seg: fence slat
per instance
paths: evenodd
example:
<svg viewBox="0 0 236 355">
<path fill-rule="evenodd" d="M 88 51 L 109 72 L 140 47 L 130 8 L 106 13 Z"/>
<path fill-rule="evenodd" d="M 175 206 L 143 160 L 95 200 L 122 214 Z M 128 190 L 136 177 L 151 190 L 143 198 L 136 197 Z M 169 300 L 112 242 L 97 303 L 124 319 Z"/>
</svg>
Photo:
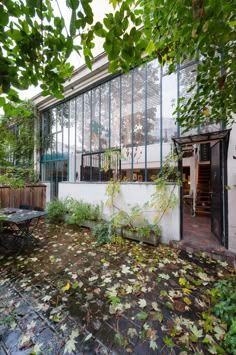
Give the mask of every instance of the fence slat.
<svg viewBox="0 0 236 355">
<path fill-rule="evenodd" d="M 38 208 L 45 209 L 46 205 L 46 185 L 33 185 L 31 186 L 26 186 L 25 188 L 17 189 L 12 189 L 6 186 L 0 187 L 0 208 L 5 208 L 10 207 L 15 208 L 19 208 L 20 205 L 28 206 L 33 209 L 36 207 Z"/>
</svg>

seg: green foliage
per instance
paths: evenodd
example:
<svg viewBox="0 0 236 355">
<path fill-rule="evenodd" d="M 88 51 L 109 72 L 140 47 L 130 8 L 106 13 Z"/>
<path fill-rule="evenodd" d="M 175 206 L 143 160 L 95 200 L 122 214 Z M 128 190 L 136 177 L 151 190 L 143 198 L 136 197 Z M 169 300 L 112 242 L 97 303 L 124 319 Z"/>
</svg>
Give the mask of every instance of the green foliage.
<svg viewBox="0 0 236 355">
<path fill-rule="evenodd" d="M 106 190 L 106 194 L 108 197 L 108 198 L 105 205 L 108 208 L 114 208 L 115 199 L 116 195 L 120 192 L 120 181 L 118 180 L 116 181 L 110 180 L 108 184 L 107 185 Z"/>
<path fill-rule="evenodd" d="M 97 221 L 101 219 L 101 214 L 100 209 L 98 205 L 93 205 L 89 203 L 87 203 L 83 201 L 79 201 L 72 198 L 65 200 L 65 202 L 66 208 L 69 215 L 66 221 L 68 224 L 72 224 L 81 225 L 83 222 L 88 220 L 93 221 Z"/>
<path fill-rule="evenodd" d="M 35 112 L 33 103 L 29 101 L 26 101 L 17 105 L 16 104 L 12 105 L 12 110 L 11 115 L 6 115 L 0 118 L 0 166 L 8 166 L 13 164 L 15 166 L 23 166 L 27 168 L 33 167 L 33 158 L 35 143 L 34 134 Z"/>
<path fill-rule="evenodd" d="M 233 277 L 227 279 L 221 280 L 216 283 L 215 288 L 211 292 L 213 301 L 215 305 L 214 310 L 215 315 L 221 319 L 221 321 L 227 324 L 228 330 L 222 342 L 222 344 L 228 352 L 232 354 L 236 354 L 236 280 L 235 276 L 231 276 Z"/>
<path fill-rule="evenodd" d="M 112 1 L 115 11 L 106 15 L 102 21 L 93 25 L 87 33 L 83 34 L 83 45 L 87 48 L 88 57 L 93 47 L 96 36 L 104 38 L 104 49 L 107 53 L 110 64 L 110 71 L 115 72 L 121 70 L 127 72 L 130 68 L 140 64 L 151 58 L 158 58 L 160 65 L 169 65 L 169 73 L 173 72 L 177 65 L 183 64 L 187 61 L 194 61 L 200 57 L 201 61 L 197 65 L 197 78 L 196 83 L 192 83 L 188 100 L 180 100 L 177 109 L 177 119 L 180 125 L 190 128 L 199 124 L 217 122 L 232 123 L 235 119 L 233 115 L 236 111 L 236 100 L 234 94 L 236 90 L 236 73 L 235 68 L 236 44 L 235 40 L 236 36 L 235 3 L 231 0 L 214 1 L 210 0 L 195 0 L 191 2 L 187 0 L 180 1 L 166 0 L 125 0 L 121 1 Z M 87 58 L 87 63 L 91 65 L 92 57 Z"/>
<path fill-rule="evenodd" d="M 117 162 L 124 158 L 121 153 L 120 150 L 114 149 L 107 149 L 104 153 L 103 158 L 104 156 L 103 167 L 104 172 L 108 172 L 110 168 L 117 167 Z"/>
<path fill-rule="evenodd" d="M 148 238 L 153 233 L 157 236 L 161 236 L 161 229 L 159 225 L 155 224 L 148 224 L 143 226 L 137 227 L 136 226 L 136 231 L 138 232 L 141 237 Z"/>
<path fill-rule="evenodd" d="M 119 210 L 117 213 L 113 214 L 111 222 L 113 227 L 116 228 L 122 228 L 129 229 L 138 233 L 140 237 L 146 238 L 150 237 L 153 233 L 157 236 L 161 236 L 161 229 L 159 225 L 157 224 L 150 224 L 146 218 L 145 218 L 142 210 L 139 206 L 135 205 L 131 209 L 129 213 L 123 210 Z"/>
<path fill-rule="evenodd" d="M 8 0 L 0 3 L 0 39 L 3 50 L 0 51 L 0 106 L 2 106 L 7 114 L 11 114 L 14 108 L 11 104 L 13 102 L 19 102 L 19 96 L 17 90 L 23 90 L 27 89 L 32 85 L 36 86 L 40 84 L 42 90 L 44 95 L 52 94 L 58 98 L 62 98 L 63 84 L 65 79 L 70 77 L 74 68 L 68 63 L 68 59 L 73 51 L 80 52 L 81 47 L 74 42 L 75 38 L 81 34 L 85 27 L 93 22 L 93 15 L 90 4 L 91 0 L 81 1 L 66 1 L 66 5 L 70 10 L 71 14 L 71 18 L 68 32 L 64 19 L 55 14 L 50 0 L 40 1 L 30 1 Z"/>
<path fill-rule="evenodd" d="M 121 209 L 116 213 L 112 216 L 112 223 L 115 228 L 126 227 L 133 229 L 138 225 L 140 226 L 148 223 L 145 218 L 143 214 L 142 209 L 137 205 L 134 206 L 133 205 L 129 212 L 127 212 Z"/>
<path fill-rule="evenodd" d="M 176 185 L 181 185 L 181 180 L 178 174 L 176 164 L 180 156 L 170 153 L 166 158 L 163 165 L 160 175 L 155 181 L 155 191 L 152 195 L 152 199 L 149 205 L 153 208 L 157 210 L 157 212 L 154 218 L 154 222 L 159 222 L 165 213 L 171 209 L 175 208 L 178 203 L 178 198 L 175 192 Z M 169 184 L 170 180 L 175 182 L 171 188 Z"/>
<path fill-rule="evenodd" d="M 67 210 L 66 206 L 65 201 L 56 199 L 48 203 L 47 206 L 46 211 L 47 209 L 47 217 L 50 222 L 56 223 L 60 223 L 64 221 Z"/>
<path fill-rule="evenodd" d="M 63 98 L 63 81 L 71 76 L 73 69 L 68 60 L 72 52 L 83 53 L 86 64 L 91 70 L 93 62 L 93 50 L 95 46 L 95 39 L 100 36 L 104 41 L 104 49 L 108 56 L 110 72 L 116 72 L 120 70 L 127 72 L 131 68 L 153 58 L 158 58 L 160 65 L 169 65 L 169 73 L 173 72 L 177 65 L 183 64 L 188 60 L 192 61 L 201 58 L 197 65 L 197 79 L 189 91 L 189 100 L 181 98 L 176 109 L 177 119 L 180 125 L 190 128 L 199 124 L 224 121 L 225 124 L 234 122 L 234 114 L 236 110 L 236 100 L 234 94 L 236 90 L 236 75 L 234 59 L 236 55 L 236 34 L 235 5 L 233 0 L 223 0 L 219 1 L 207 0 L 182 1 L 162 0 L 134 0 L 110 1 L 114 9 L 112 13 L 104 14 L 103 21 L 94 23 L 91 0 L 69 0 L 65 2 L 71 14 L 70 23 L 66 25 L 64 19 L 55 14 L 50 0 L 40 1 L 17 1 L 1 1 L 0 8 L 0 40 L 4 49 L 0 53 L 0 104 L 8 114 L 15 110 L 11 103 L 19 101 L 17 89 L 23 90 L 40 83 L 43 95 L 53 94 L 57 98 Z M 76 44 L 75 38 L 81 38 L 81 45 Z"/>
<path fill-rule="evenodd" d="M 109 244 L 113 242 L 112 226 L 108 223 L 100 223 L 102 224 L 98 224 L 93 228 L 92 233 L 95 238 L 96 238 L 97 242 L 97 246 L 100 246 L 104 244 Z"/>
<path fill-rule="evenodd" d="M 4 185 L 6 185 L 12 188 L 19 188 L 23 187 L 27 184 L 33 184 L 39 182 L 39 178 L 38 174 L 34 172 L 35 171 L 31 168 L 12 167 L 8 167 L 0 169 L 1 176 L 0 174 L 0 183 Z"/>
</svg>

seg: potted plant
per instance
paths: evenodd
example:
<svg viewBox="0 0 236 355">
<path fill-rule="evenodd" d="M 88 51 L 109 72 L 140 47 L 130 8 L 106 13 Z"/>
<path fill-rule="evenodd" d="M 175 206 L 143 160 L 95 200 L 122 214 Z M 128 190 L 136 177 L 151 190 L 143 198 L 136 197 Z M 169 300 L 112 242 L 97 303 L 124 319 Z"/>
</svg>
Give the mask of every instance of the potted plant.
<svg viewBox="0 0 236 355">
<path fill-rule="evenodd" d="M 112 221 L 112 225 L 115 232 L 125 238 L 151 244 L 155 246 L 159 243 L 160 239 L 161 231 L 160 227 L 156 224 L 157 225 L 150 224 L 144 216 L 139 206 L 133 206 L 129 214 L 125 210 L 120 210 L 113 216 Z"/>
<path fill-rule="evenodd" d="M 83 201 L 79 201 L 72 198 L 66 200 L 67 211 L 67 215 L 65 219 L 66 223 L 71 224 L 77 225 L 85 227 L 92 228 L 96 225 L 98 221 L 101 221 L 101 213 L 99 205 L 93 205 L 89 203 L 87 203 Z"/>
</svg>

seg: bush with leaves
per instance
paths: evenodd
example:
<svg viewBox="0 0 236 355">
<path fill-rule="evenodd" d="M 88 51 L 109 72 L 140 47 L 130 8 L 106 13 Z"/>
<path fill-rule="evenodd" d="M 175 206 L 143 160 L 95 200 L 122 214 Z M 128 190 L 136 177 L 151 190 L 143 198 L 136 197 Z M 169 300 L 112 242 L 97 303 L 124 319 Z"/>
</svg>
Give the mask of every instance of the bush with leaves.
<svg viewBox="0 0 236 355">
<path fill-rule="evenodd" d="M 64 222 L 66 213 L 67 213 L 67 208 L 65 202 L 66 201 L 56 199 L 48 203 L 47 206 L 46 211 L 47 209 L 47 217 L 49 221 L 55 223 L 59 223 Z"/>
<path fill-rule="evenodd" d="M 97 221 L 101 219 L 101 215 L 99 206 L 90 204 L 83 201 L 79 201 L 72 198 L 68 198 L 65 202 L 67 209 L 68 216 L 66 222 L 69 224 L 81 225 L 83 222 L 88 220 L 91 221 Z"/>
<path fill-rule="evenodd" d="M 100 223 L 95 226 L 92 231 L 93 236 L 96 238 L 97 242 L 97 246 L 100 246 L 104 244 L 110 244 L 113 242 L 113 238 L 112 225 L 109 223 Z"/>
<path fill-rule="evenodd" d="M 236 280 L 235 276 L 230 277 L 230 278 L 218 281 L 215 286 L 215 288 L 211 290 L 212 298 L 215 305 L 214 310 L 215 315 L 221 319 L 221 321 L 227 324 L 227 331 L 222 342 L 225 349 L 228 353 L 232 354 L 236 354 Z"/>
</svg>

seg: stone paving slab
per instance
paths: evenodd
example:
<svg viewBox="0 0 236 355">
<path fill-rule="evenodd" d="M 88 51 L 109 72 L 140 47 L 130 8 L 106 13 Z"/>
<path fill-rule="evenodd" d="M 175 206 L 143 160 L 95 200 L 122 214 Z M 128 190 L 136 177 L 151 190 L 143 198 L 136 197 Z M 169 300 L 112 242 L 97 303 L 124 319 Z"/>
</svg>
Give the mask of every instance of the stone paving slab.
<svg viewBox="0 0 236 355">
<path fill-rule="evenodd" d="M 4 324 L 0 324 L 0 355 L 20 355 L 35 354 L 35 345 L 37 350 L 37 344 L 41 345 L 38 353 L 36 349 L 36 354 L 50 354 L 54 355 L 65 354 L 64 349 L 66 336 L 70 333 L 72 328 L 76 326 L 75 320 L 66 315 L 67 321 L 63 323 L 67 325 L 68 333 L 62 331 L 58 328 L 46 317 L 45 312 L 39 312 L 31 302 L 32 298 L 29 295 L 19 296 L 20 289 L 16 289 L 16 284 L 12 284 L 11 282 L 7 282 L 4 286 L 0 285 L 0 309 L 7 309 L 0 314 L 0 321 L 5 320 Z M 88 341 L 84 341 L 88 335 L 85 329 L 83 334 L 76 338 L 76 351 L 69 354 L 95 354 L 94 349 L 96 349 L 96 354 L 117 354 L 110 350 L 99 340 L 93 336 Z"/>
</svg>

